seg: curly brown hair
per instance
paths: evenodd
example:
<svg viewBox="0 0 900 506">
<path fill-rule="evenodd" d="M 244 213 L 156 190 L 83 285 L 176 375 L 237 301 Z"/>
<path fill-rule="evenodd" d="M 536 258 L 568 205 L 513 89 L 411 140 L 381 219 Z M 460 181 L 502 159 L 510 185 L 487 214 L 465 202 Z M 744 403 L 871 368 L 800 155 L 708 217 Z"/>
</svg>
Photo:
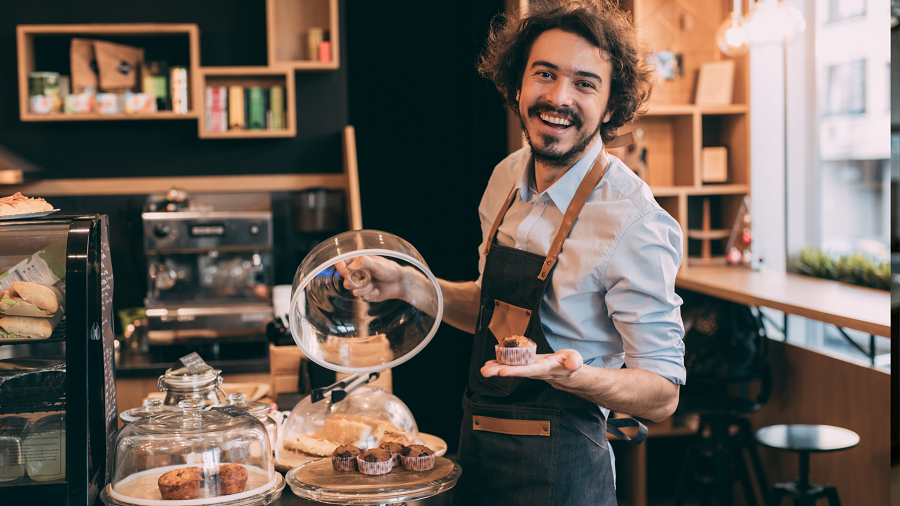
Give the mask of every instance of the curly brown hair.
<svg viewBox="0 0 900 506">
<path fill-rule="evenodd" d="M 512 110 L 519 116 L 517 92 L 520 88 L 532 45 L 543 32 L 557 28 L 582 37 L 609 55 L 612 66 L 612 78 L 608 108 L 612 113 L 610 120 L 601 126 L 601 135 L 607 141 L 614 139 L 618 128 L 634 120 L 636 114 L 644 112 L 641 108 L 650 95 L 655 78 L 652 67 L 646 61 L 647 50 L 639 40 L 633 22 L 610 0 L 582 0 L 578 1 L 551 0 L 530 3 L 527 14 L 519 18 L 517 13 L 498 14 L 493 20 L 487 44 L 479 59 L 477 67 L 480 74 L 494 83 Z"/>
</svg>

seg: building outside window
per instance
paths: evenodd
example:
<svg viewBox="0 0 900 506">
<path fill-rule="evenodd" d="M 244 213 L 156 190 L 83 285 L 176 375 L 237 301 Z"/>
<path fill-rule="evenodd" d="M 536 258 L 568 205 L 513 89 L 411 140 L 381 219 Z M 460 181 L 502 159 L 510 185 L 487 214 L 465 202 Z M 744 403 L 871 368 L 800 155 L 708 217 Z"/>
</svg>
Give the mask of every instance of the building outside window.
<svg viewBox="0 0 900 506">
<path fill-rule="evenodd" d="M 891 171 L 891 115 L 890 84 L 890 34 L 887 15 L 891 0 L 795 0 L 791 3 L 804 11 L 808 29 L 799 41 L 787 45 L 786 52 L 786 145 L 787 155 L 786 197 L 789 211 L 785 213 L 786 246 L 789 265 L 803 247 L 816 247 L 833 257 L 858 253 L 876 262 L 890 262 L 892 237 L 892 183 L 896 185 L 898 170 Z M 850 330 L 845 331 L 856 347 L 836 327 L 792 316 L 788 321 L 787 337 L 790 342 L 863 363 L 868 362 L 870 335 Z M 875 339 L 878 367 L 890 368 L 890 339 L 879 337 Z M 767 311 L 774 322 L 783 322 L 781 315 Z M 770 333 L 777 335 L 780 331 L 773 326 Z M 895 151 L 900 145 L 900 140 L 894 139 Z"/>
</svg>

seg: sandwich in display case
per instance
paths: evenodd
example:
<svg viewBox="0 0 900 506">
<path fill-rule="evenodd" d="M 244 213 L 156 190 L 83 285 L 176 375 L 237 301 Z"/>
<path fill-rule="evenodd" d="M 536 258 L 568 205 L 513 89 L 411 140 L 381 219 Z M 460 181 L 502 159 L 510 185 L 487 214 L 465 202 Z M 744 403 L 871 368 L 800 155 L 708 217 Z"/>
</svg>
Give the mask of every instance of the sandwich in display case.
<svg viewBox="0 0 900 506">
<path fill-rule="evenodd" d="M 0 223 L 0 498 L 12 505 L 39 498 L 42 505 L 82 505 L 94 503 L 101 489 L 110 481 L 110 465 L 117 435 L 113 329 L 111 323 L 113 279 L 110 259 L 106 216 L 95 215 L 81 216 L 48 216 L 32 220 L 6 216 Z"/>
</svg>

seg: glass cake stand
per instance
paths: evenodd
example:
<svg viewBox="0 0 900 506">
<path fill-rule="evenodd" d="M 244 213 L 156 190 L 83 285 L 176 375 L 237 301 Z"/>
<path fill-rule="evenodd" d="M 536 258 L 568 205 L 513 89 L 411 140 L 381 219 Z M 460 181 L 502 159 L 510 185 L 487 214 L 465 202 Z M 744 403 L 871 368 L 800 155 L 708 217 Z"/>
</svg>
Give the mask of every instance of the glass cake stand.
<svg viewBox="0 0 900 506">
<path fill-rule="evenodd" d="M 449 490 L 455 486 L 462 472 L 459 465 L 445 458 L 437 457 L 434 468 L 428 471 L 420 472 L 408 471 L 398 466 L 388 474 L 376 476 L 364 475 L 358 472 L 343 472 L 334 470 L 330 458 L 325 458 L 307 463 L 291 469 L 286 475 L 286 481 L 296 496 L 328 504 L 357 505 L 405 505 L 407 501 L 428 498 Z"/>
</svg>

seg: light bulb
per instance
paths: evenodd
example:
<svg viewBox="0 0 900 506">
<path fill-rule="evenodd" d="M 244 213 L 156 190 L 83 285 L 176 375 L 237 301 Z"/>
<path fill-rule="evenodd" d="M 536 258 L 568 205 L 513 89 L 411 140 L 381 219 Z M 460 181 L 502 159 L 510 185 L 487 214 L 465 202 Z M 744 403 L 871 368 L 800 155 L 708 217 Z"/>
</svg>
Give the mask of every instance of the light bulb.
<svg viewBox="0 0 900 506">
<path fill-rule="evenodd" d="M 719 27 L 716 34 L 716 41 L 719 48 L 725 55 L 733 57 L 744 55 L 749 51 L 748 40 L 748 31 L 739 13 L 733 13 L 731 17 L 722 22 Z"/>
</svg>

